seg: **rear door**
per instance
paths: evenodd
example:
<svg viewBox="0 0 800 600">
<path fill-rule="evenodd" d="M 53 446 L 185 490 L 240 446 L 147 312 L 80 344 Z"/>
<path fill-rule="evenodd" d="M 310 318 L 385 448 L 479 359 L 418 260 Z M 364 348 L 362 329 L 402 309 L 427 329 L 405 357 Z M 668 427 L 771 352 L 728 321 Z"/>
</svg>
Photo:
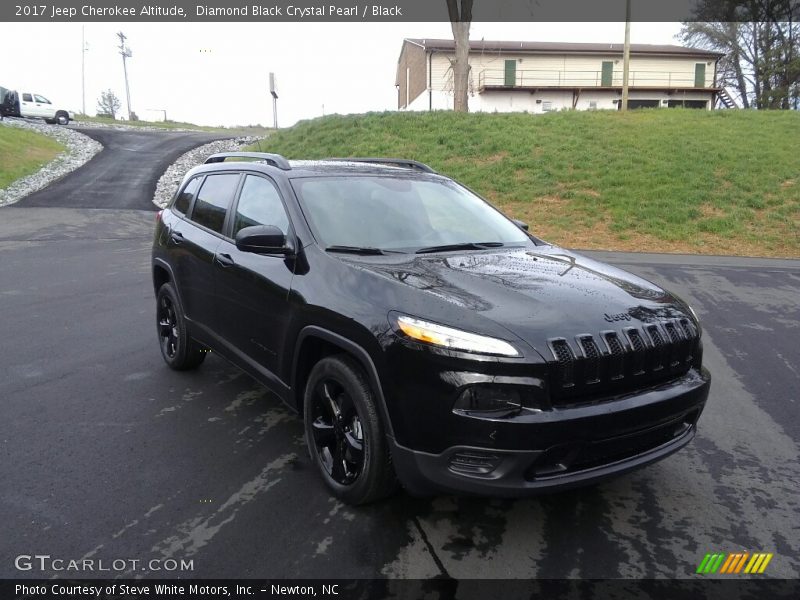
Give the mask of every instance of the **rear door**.
<svg viewBox="0 0 800 600">
<path fill-rule="evenodd" d="M 23 92 L 19 94 L 20 110 L 20 115 L 24 117 L 40 117 L 42 116 L 40 108 L 34 100 L 33 94 L 28 92 Z"/>
<path fill-rule="evenodd" d="M 252 361 L 267 369 L 277 377 L 282 371 L 286 331 L 292 318 L 288 299 L 296 260 L 282 255 L 266 255 L 243 252 L 237 249 L 233 241 L 238 231 L 245 227 L 256 225 L 274 225 L 289 236 L 293 234 L 280 191 L 272 179 L 262 174 L 246 174 L 236 203 L 231 211 L 230 236 L 217 247 L 215 270 L 217 295 L 217 320 L 222 338 Z"/>
<path fill-rule="evenodd" d="M 169 231 L 167 245 L 180 297 L 186 317 L 192 322 L 214 331 L 214 257 L 222 238 L 228 212 L 241 177 L 240 173 L 212 173 L 189 182 L 173 208 L 178 213 L 182 207 L 186 212 L 186 219 L 174 219 Z"/>
</svg>

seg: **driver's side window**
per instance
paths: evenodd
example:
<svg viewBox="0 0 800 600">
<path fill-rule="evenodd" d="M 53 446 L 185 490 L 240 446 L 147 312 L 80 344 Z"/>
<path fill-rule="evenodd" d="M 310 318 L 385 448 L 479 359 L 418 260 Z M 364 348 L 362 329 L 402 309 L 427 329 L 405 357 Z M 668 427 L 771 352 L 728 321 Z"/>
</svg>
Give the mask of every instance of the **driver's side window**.
<svg viewBox="0 0 800 600">
<path fill-rule="evenodd" d="M 289 221 L 278 191 L 274 184 L 266 178 L 247 174 L 242 188 L 234 219 L 233 238 L 242 228 L 258 225 L 272 225 L 278 227 L 285 234 L 289 231 Z"/>
</svg>

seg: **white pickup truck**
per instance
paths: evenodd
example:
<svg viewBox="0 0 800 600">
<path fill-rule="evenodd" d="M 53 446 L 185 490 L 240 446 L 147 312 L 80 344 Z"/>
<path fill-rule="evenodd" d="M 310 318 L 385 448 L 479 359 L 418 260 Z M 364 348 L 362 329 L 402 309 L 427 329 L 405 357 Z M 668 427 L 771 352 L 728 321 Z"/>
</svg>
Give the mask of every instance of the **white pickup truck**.
<svg viewBox="0 0 800 600">
<path fill-rule="evenodd" d="M 65 125 L 73 118 L 68 110 L 52 102 L 40 94 L 32 92 L 11 90 L 0 87 L 0 115 L 43 119 L 48 123 Z"/>
</svg>

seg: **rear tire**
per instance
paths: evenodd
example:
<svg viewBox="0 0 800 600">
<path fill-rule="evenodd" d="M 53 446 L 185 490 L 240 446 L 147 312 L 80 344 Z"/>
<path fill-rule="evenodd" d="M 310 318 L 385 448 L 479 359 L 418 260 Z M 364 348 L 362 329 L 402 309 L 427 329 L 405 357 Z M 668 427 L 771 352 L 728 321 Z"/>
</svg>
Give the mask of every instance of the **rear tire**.
<svg viewBox="0 0 800 600">
<path fill-rule="evenodd" d="M 315 365 L 308 378 L 304 396 L 304 423 L 309 454 L 328 487 L 336 497 L 349 504 L 358 505 L 373 502 L 389 495 L 397 489 L 397 479 L 393 468 L 387 440 L 371 387 L 360 365 L 347 355 L 337 355 L 324 358 Z"/>
<path fill-rule="evenodd" d="M 162 357 L 170 368 L 180 371 L 193 369 L 199 366 L 205 358 L 206 354 L 203 348 L 188 336 L 184 314 L 176 293 L 170 283 L 164 283 L 159 289 L 157 296 L 157 329 Z"/>
</svg>

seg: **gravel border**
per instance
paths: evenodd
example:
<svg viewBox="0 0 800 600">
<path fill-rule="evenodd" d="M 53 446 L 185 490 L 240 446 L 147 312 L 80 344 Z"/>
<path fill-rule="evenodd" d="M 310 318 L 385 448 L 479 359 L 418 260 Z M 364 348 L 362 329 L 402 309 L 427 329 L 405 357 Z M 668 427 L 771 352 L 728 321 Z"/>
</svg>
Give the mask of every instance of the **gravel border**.
<svg viewBox="0 0 800 600">
<path fill-rule="evenodd" d="M 183 154 L 173 164 L 169 166 L 159 180 L 157 184 L 153 202 L 158 208 L 165 208 L 176 192 L 185 174 L 192 168 L 203 163 L 207 157 L 215 153 L 241 150 L 241 146 L 255 143 L 262 138 L 248 136 L 216 141 L 198 147 Z"/>
<path fill-rule="evenodd" d="M 127 124 L 123 121 L 116 121 L 107 123 L 101 122 L 91 121 L 71 120 L 70 126 L 85 128 L 94 128 L 124 130 L 140 130 L 151 131 L 174 132 L 214 133 L 195 128 L 182 128 L 178 127 L 172 128 L 154 126 L 140 125 L 131 125 Z"/>
<path fill-rule="evenodd" d="M 53 182 L 82 166 L 102 150 L 103 146 L 99 142 L 67 127 L 56 125 L 49 125 L 41 121 L 35 121 L 13 118 L 5 118 L 0 121 L 0 126 L 7 127 L 14 127 L 30 130 L 51 137 L 66 146 L 66 150 L 57 155 L 55 159 L 45 165 L 36 172 L 13 182 L 7 187 L 0 190 L 0 207 L 12 204 L 28 195 L 37 191 L 49 185 Z"/>
</svg>

